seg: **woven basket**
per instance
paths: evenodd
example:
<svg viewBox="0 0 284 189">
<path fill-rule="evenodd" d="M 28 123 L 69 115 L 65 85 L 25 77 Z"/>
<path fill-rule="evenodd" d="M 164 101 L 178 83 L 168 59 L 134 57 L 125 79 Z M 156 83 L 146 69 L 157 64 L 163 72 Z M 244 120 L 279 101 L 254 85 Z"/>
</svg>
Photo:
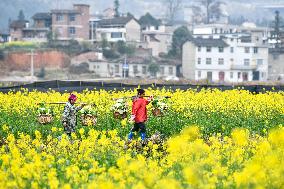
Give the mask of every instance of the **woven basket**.
<svg viewBox="0 0 284 189">
<path fill-rule="evenodd" d="M 83 115 L 85 114 L 81 115 L 81 121 L 83 126 L 92 126 L 96 125 L 97 121 L 97 117 L 93 115 Z"/>
<path fill-rule="evenodd" d="M 152 114 L 157 117 L 159 117 L 163 116 L 163 114 L 160 109 L 155 108 L 155 109 L 152 110 Z"/>
<path fill-rule="evenodd" d="M 127 117 L 127 113 L 125 112 L 122 114 L 121 114 L 118 112 L 114 112 L 113 115 L 114 118 L 117 119 L 123 119 Z"/>
<path fill-rule="evenodd" d="M 43 124 L 47 124 L 51 123 L 53 119 L 52 115 L 41 114 L 43 115 L 39 115 L 38 118 L 37 117 L 39 123 Z"/>
</svg>

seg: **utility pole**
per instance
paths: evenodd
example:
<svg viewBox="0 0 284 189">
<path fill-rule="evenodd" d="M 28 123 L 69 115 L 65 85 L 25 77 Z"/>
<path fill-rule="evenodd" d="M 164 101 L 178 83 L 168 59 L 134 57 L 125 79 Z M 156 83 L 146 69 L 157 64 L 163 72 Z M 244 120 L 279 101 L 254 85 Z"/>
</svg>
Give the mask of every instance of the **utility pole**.
<svg viewBox="0 0 284 189">
<path fill-rule="evenodd" d="M 33 83 L 34 75 L 34 56 L 38 55 L 36 54 L 35 54 L 33 49 L 31 49 L 31 53 L 27 54 L 31 56 L 31 59 L 30 64 L 31 62 L 30 67 L 31 80 Z"/>
</svg>

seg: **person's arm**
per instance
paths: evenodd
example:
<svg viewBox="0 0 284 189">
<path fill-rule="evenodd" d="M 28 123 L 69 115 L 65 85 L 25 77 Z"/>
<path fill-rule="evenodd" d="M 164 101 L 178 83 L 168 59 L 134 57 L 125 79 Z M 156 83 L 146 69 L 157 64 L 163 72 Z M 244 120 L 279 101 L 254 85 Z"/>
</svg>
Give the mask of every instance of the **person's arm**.
<svg viewBox="0 0 284 189">
<path fill-rule="evenodd" d="M 136 116 L 137 112 L 141 105 L 141 104 L 140 100 L 135 100 L 133 103 L 132 107 L 132 111 L 131 120 L 134 120 Z"/>
<path fill-rule="evenodd" d="M 146 104 L 147 105 L 153 100 L 153 96 L 151 95 L 152 96 L 148 97 Z"/>
<path fill-rule="evenodd" d="M 76 112 L 80 111 L 80 110 L 87 104 L 83 103 L 79 106 L 75 107 Z"/>
</svg>

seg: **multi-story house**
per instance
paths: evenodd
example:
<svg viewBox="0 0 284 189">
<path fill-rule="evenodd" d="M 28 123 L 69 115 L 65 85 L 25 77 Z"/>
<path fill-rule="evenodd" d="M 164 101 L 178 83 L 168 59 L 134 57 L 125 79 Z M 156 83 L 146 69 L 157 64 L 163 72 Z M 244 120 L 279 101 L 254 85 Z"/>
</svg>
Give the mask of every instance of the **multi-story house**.
<svg viewBox="0 0 284 189">
<path fill-rule="evenodd" d="M 68 10 L 60 9 L 55 10 L 51 10 L 52 26 L 51 24 L 52 32 L 57 35 L 56 36 L 58 40 L 70 40 L 72 39 L 80 41 L 85 40 L 89 40 L 89 21 L 90 17 L 89 10 L 89 5 L 83 4 L 74 4 L 72 9 Z"/>
<path fill-rule="evenodd" d="M 268 46 L 264 44 L 254 43 L 250 41 L 244 41 L 238 37 L 232 37 L 223 39 L 219 38 L 217 39 L 211 38 L 194 38 L 183 45 L 182 67 L 183 75 L 186 78 L 194 80 L 207 80 L 215 82 L 240 82 L 257 80 L 255 81 L 266 81 L 268 77 Z"/>
<path fill-rule="evenodd" d="M 47 40 L 48 32 L 50 32 L 51 26 L 51 14 L 49 13 L 37 13 L 32 17 L 34 21 L 34 25 L 31 27 L 27 27 L 22 29 L 23 38 L 21 39 L 24 41 L 29 41 L 42 42 L 46 42 Z"/>
<path fill-rule="evenodd" d="M 271 80 L 284 80 L 284 48 L 273 48 L 269 49 L 269 58 L 268 75 L 268 79 Z"/>
<path fill-rule="evenodd" d="M 127 16 L 129 17 L 118 17 L 110 19 L 103 19 L 98 21 L 98 24 L 96 30 L 96 41 L 101 41 L 105 39 L 110 42 L 116 42 L 122 40 L 122 41 L 131 42 L 140 42 L 141 40 L 141 29 L 140 25 L 137 20 L 133 17 L 131 16 Z"/>
<path fill-rule="evenodd" d="M 12 21 L 9 26 L 10 31 L 11 41 L 22 41 L 23 39 L 23 29 L 28 28 L 29 26 L 29 21 L 25 20 L 14 20 L 16 21 Z"/>
<path fill-rule="evenodd" d="M 145 78 L 153 76 L 151 72 L 149 70 L 149 61 L 144 61 L 143 59 L 139 58 L 140 59 L 134 58 L 136 59 L 128 59 L 128 61 L 126 65 L 123 61 L 119 62 L 109 62 L 100 60 L 88 62 L 89 66 L 89 69 L 101 77 L 115 77 L 134 78 L 136 77 L 141 78 Z M 176 76 L 176 64 L 168 63 L 159 63 L 159 70 L 154 77 Z"/>
<path fill-rule="evenodd" d="M 169 49 L 170 51 L 172 41 L 172 37 L 174 29 L 172 26 L 168 25 L 160 25 L 156 26 L 152 25 L 148 25 L 148 26 L 143 27 L 142 32 L 142 40 L 144 43 L 144 48 L 152 49 L 152 55 L 155 56 L 159 56 L 160 53 L 168 53 Z"/>
</svg>

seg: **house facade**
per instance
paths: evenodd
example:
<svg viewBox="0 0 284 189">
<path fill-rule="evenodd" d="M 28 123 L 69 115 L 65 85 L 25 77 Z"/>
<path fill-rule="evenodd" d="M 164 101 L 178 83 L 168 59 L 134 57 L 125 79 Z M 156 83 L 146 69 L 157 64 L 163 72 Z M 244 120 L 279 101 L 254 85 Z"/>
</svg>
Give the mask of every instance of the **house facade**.
<svg viewBox="0 0 284 189">
<path fill-rule="evenodd" d="M 168 53 L 171 47 L 173 32 L 174 31 L 173 27 L 165 25 L 153 26 L 148 26 L 145 26 L 142 31 L 142 40 L 144 44 L 144 48 L 152 49 L 152 55 L 157 57 L 161 53 Z"/>
<path fill-rule="evenodd" d="M 67 10 L 59 9 L 55 10 L 51 10 L 52 26 L 51 24 L 52 32 L 56 35 L 58 40 L 69 40 L 73 39 L 78 41 L 89 40 L 89 22 L 90 16 L 89 9 L 89 5 L 83 4 L 73 4 L 73 9 Z"/>
<path fill-rule="evenodd" d="M 235 38 L 230 38 L 223 39 L 203 38 L 195 38 L 190 41 L 188 41 L 183 45 L 182 68 L 184 77 L 188 79 L 197 80 L 208 80 L 214 82 L 231 82 L 260 81 L 266 81 L 268 77 L 268 45 L 262 45 L 250 42 L 244 42 L 239 38 Z"/>
<path fill-rule="evenodd" d="M 98 23 L 96 30 L 96 41 L 101 41 L 105 39 L 110 42 L 124 41 L 127 42 L 140 42 L 141 40 L 141 29 L 140 25 L 137 20 L 133 17 L 118 17 L 116 18 L 99 20 Z"/>
<path fill-rule="evenodd" d="M 23 39 L 23 29 L 28 28 L 29 26 L 29 21 L 25 20 L 14 20 L 16 21 L 12 21 L 9 26 L 10 32 L 11 41 L 22 41 Z"/>
<path fill-rule="evenodd" d="M 51 14 L 49 13 L 37 13 L 32 17 L 34 24 L 33 22 L 33 26 L 24 28 L 22 29 L 22 33 L 23 37 L 22 40 L 25 41 L 44 42 L 48 41 L 47 40 L 48 33 L 50 32 L 51 28 Z"/>
<path fill-rule="evenodd" d="M 92 71 L 97 75 L 100 77 L 108 77 L 135 78 L 148 78 L 153 75 L 149 72 L 149 63 L 145 62 L 144 63 L 132 62 L 125 64 L 122 62 L 109 62 L 101 60 L 96 60 L 98 61 L 92 61 L 88 62 L 90 71 Z M 164 63 L 166 64 L 159 64 L 159 70 L 156 74 L 156 77 L 160 77 L 171 76 L 176 76 L 176 65 L 172 64 L 168 64 Z"/>
<path fill-rule="evenodd" d="M 275 81 L 278 80 L 283 81 L 284 79 L 284 48 L 271 48 L 273 49 L 269 49 L 269 58 L 268 75 L 268 79 L 271 80 Z"/>
</svg>

